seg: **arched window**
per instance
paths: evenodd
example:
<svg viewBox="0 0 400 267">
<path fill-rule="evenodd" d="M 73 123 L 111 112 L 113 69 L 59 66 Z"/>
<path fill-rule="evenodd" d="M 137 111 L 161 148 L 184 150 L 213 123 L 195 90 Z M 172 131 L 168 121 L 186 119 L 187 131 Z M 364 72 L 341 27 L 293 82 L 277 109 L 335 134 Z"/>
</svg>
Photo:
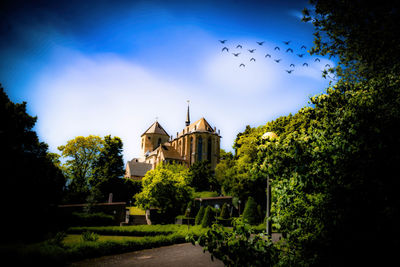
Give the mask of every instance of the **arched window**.
<svg viewBox="0 0 400 267">
<path fill-rule="evenodd" d="M 193 145 L 193 139 L 194 138 L 190 137 L 190 141 L 189 154 L 189 161 L 190 165 L 192 163 L 192 159 Z"/>
<path fill-rule="evenodd" d="M 199 137 L 198 140 L 198 161 L 201 161 L 202 159 L 202 153 L 203 149 L 202 148 L 203 142 L 202 137 Z"/>
<path fill-rule="evenodd" d="M 207 159 L 210 163 L 211 161 L 212 149 L 212 145 L 211 138 L 212 137 L 208 138 L 207 147 Z"/>
</svg>

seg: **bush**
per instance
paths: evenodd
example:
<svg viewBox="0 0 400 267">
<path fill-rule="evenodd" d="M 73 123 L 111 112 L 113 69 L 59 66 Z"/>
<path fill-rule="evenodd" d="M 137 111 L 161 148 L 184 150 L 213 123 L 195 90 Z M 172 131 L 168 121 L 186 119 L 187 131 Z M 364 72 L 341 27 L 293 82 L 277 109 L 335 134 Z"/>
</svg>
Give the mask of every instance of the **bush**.
<svg viewBox="0 0 400 267">
<path fill-rule="evenodd" d="M 227 203 L 224 203 L 221 210 L 220 217 L 220 218 L 225 219 L 229 219 L 230 217 L 230 216 L 228 208 Z"/>
<path fill-rule="evenodd" d="M 233 230 L 225 229 L 219 225 L 214 224 L 207 232 L 206 234 L 202 235 L 197 239 L 189 235 L 187 239 L 193 243 L 191 244 L 198 244 L 204 248 L 204 251 L 208 250 L 212 254 L 212 258 L 214 257 L 220 259 L 227 266 L 276 266 L 279 259 L 279 250 L 277 246 L 275 246 L 271 239 L 262 234 L 254 234 L 250 226 L 241 222 L 240 220 L 236 220 L 233 225 Z"/>
<path fill-rule="evenodd" d="M 207 208 L 205 210 L 204 216 L 201 223 L 201 226 L 205 228 L 206 227 L 210 227 L 215 219 L 215 212 L 213 208 L 209 206 L 207 206 Z"/>
<path fill-rule="evenodd" d="M 259 220 L 258 212 L 257 208 L 257 204 L 252 197 L 249 197 L 246 203 L 245 208 L 243 214 L 243 218 L 244 222 L 245 222 L 252 225 L 258 224 Z"/>
<path fill-rule="evenodd" d="M 87 231 L 86 231 L 82 233 L 81 237 L 82 241 L 97 241 L 99 239 L 99 235 L 93 232 Z"/>
<path fill-rule="evenodd" d="M 201 206 L 197 214 L 195 219 L 195 223 L 196 225 L 200 225 L 202 221 L 204 214 L 204 206 Z"/>
<path fill-rule="evenodd" d="M 81 213 L 75 212 L 67 219 L 69 223 L 68 224 L 72 226 L 102 226 L 115 225 L 114 216 L 103 213 Z"/>
</svg>

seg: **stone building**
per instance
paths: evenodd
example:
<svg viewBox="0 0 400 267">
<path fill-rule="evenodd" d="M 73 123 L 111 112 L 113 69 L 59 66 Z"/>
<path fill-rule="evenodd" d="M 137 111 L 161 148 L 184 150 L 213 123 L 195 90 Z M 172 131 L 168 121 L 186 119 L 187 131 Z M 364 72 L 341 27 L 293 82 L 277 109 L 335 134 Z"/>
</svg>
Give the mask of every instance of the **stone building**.
<svg viewBox="0 0 400 267">
<path fill-rule="evenodd" d="M 148 170 L 153 169 L 161 162 L 168 163 L 173 163 L 183 164 L 189 167 L 197 161 L 209 161 L 212 169 L 215 169 L 220 157 L 220 132 L 211 126 L 205 118 L 201 118 L 193 123 L 190 122 L 189 106 L 187 112 L 187 116 L 185 126 L 181 132 L 177 132 L 175 137 L 169 135 L 157 120 L 141 135 L 141 157 L 133 159 L 127 163 L 125 176 L 134 179 L 141 179 Z"/>
</svg>

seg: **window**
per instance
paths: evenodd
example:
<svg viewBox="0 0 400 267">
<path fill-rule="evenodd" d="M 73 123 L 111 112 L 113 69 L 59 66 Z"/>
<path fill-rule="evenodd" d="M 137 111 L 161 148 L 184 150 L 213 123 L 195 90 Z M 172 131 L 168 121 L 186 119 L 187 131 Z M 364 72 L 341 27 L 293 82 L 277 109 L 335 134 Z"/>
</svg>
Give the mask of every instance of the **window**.
<svg viewBox="0 0 400 267">
<path fill-rule="evenodd" d="M 162 142 L 160 137 L 158 140 L 157 148 L 159 145 L 160 147 L 161 142 Z"/>
<path fill-rule="evenodd" d="M 203 142 L 202 137 L 199 137 L 198 140 L 198 160 L 201 161 L 202 159 L 202 153 L 203 149 L 202 148 Z"/>
</svg>

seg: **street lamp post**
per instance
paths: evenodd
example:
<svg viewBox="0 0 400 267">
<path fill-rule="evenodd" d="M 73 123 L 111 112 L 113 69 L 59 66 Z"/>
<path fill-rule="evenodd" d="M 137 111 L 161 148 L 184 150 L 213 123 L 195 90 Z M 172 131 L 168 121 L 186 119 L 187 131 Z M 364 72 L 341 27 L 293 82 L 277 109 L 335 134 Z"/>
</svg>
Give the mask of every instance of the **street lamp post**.
<svg viewBox="0 0 400 267">
<path fill-rule="evenodd" d="M 272 233 L 272 229 L 270 219 L 271 201 L 271 189 L 269 177 L 267 177 L 267 191 L 266 216 L 267 217 L 266 222 L 266 232 L 267 236 L 271 237 Z"/>
</svg>

